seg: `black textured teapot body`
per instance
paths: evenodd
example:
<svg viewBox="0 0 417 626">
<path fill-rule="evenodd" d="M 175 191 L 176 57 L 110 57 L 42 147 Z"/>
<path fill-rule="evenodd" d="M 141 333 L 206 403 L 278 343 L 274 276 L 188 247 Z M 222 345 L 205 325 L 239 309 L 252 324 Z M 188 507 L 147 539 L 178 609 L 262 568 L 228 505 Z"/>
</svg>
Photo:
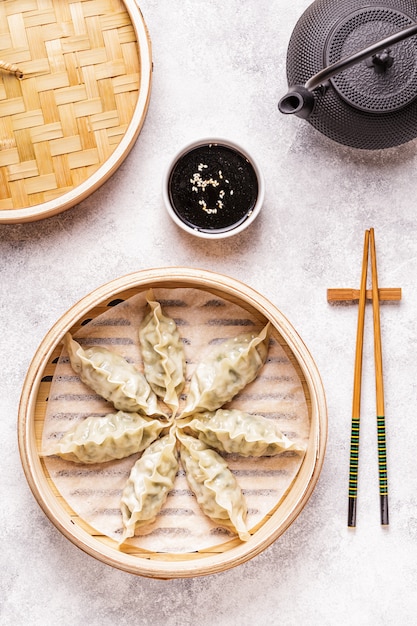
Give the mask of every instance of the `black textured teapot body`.
<svg viewBox="0 0 417 626">
<path fill-rule="evenodd" d="M 417 2 L 409 0 L 368 0 L 364 6 L 363 0 L 315 0 L 299 19 L 290 38 L 287 56 L 287 78 L 290 92 L 278 103 L 282 113 L 294 113 L 304 118 L 321 133 L 339 143 L 361 149 L 382 149 L 402 144 L 417 137 Z M 361 54 L 373 45 L 378 52 L 368 55 Z M 343 60 L 351 60 L 343 65 Z M 336 68 L 330 73 L 328 68 Z"/>
</svg>

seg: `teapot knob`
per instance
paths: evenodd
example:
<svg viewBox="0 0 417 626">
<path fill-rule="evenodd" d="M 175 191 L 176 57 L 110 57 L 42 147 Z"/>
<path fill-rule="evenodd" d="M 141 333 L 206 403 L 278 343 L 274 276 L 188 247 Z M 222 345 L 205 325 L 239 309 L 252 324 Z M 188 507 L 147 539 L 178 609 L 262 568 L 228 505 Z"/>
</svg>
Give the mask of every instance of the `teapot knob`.
<svg viewBox="0 0 417 626">
<path fill-rule="evenodd" d="M 391 54 L 391 48 L 386 48 L 382 52 L 375 54 L 370 58 L 366 59 L 365 64 L 366 62 L 367 67 L 374 69 L 375 73 L 382 74 L 394 64 L 394 58 Z"/>
</svg>

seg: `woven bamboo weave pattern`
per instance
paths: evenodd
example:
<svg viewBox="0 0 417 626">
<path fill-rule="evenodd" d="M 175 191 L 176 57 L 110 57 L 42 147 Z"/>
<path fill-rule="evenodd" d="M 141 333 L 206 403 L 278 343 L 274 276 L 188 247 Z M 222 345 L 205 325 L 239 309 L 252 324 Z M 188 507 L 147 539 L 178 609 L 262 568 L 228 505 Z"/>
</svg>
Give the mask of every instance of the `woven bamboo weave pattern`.
<svg viewBox="0 0 417 626">
<path fill-rule="evenodd" d="M 13 73 L 0 69 L 0 211 L 34 206 L 57 198 L 83 183 L 108 159 L 123 138 L 138 101 L 141 75 L 139 48 L 135 29 L 125 5 L 121 0 L 3 0 L 0 4 L 0 59 L 6 64 L 16 65 L 23 74 L 21 81 Z"/>
</svg>

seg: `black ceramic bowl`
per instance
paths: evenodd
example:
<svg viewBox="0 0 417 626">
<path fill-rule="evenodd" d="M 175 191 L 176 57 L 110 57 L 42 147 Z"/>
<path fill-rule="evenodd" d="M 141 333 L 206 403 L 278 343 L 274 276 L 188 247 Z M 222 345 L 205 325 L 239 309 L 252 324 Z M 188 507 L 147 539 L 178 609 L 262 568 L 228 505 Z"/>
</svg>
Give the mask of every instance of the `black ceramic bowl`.
<svg viewBox="0 0 417 626">
<path fill-rule="evenodd" d="M 186 231 L 196 236 L 209 239 L 225 238 L 240 233 L 252 223 L 259 213 L 264 199 L 264 178 L 254 158 L 245 150 L 234 142 L 221 139 L 202 139 L 189 144 L 176 154 L 169 166 L 163 179 L 163 198 L 169 214 L 176 224 Z"/>
</svg>

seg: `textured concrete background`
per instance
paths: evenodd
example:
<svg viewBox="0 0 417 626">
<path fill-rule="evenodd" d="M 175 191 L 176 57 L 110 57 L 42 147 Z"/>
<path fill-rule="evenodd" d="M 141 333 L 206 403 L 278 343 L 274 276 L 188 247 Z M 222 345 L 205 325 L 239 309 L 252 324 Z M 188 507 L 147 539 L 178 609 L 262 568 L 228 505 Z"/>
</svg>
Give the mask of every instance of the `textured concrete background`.
<svg viewBox="0 0 417 626">
<path fill-rule="evenodd" d="M 417 552 L 416 441 L 417 248 L 415 206 L 417 191 L 417 142 L 383 152 L 365 153 L 335 145 L 297 118 L 287 119 L 278 113 L 276 103 L 285 90 L 285 58 L 288 39 L 308 0 L 227 0 L 144 0 L 140 3 L 153 43 L 154 69 L 153 91 L 147 121 L 130 155 L 109 182 L 80 205 L 56 217 L 32 224 L 0 226 L 1 316 L 1 406 L 2 441 L 0 461 L 0 623 L 7 625 L 87 624 L 105 626 L 113 624 L 231 626 L 237 624 L 309 626 L 415 624 Z M 205 578 L 165 581 L 139 578 L 112 568 L 83 553 L 56 530 L 34 500 L 21 469 L 16 434 L 18 404 L 24 377 L 37 347 L 53 323 L 78 300 L 103 283 L 133 271 L 175 265 L 212 269 L 242 280 L 265 295 L 288 317 L 312 352 L 326 388 L 329 412 L 329 444 L 321 477 L 309 503 L 285 534 L 259 556 L 235 569 Z M 179 230 L 166 215 L 161 200 L 161 179 L 169 157 L 184 143 L 209 134 L 237 140 L 257 156 L 267 181 L 266 201 L 259 220 L 241 236 L 218 242 L 198 241 Z M 352 531 L 346 525 L 351 402 L 357 307 L 328 305 L 326 298 L 327 287 L 359 287 L 364 229 L 375 227 L 381 287 L 403 287 L 403 302 L 381 307 L 385 381 L 391 525 L 381 529 L 379 518 L 371 312 L 369 308 L 364 363 L 358 527 Z"/>
</svg>

